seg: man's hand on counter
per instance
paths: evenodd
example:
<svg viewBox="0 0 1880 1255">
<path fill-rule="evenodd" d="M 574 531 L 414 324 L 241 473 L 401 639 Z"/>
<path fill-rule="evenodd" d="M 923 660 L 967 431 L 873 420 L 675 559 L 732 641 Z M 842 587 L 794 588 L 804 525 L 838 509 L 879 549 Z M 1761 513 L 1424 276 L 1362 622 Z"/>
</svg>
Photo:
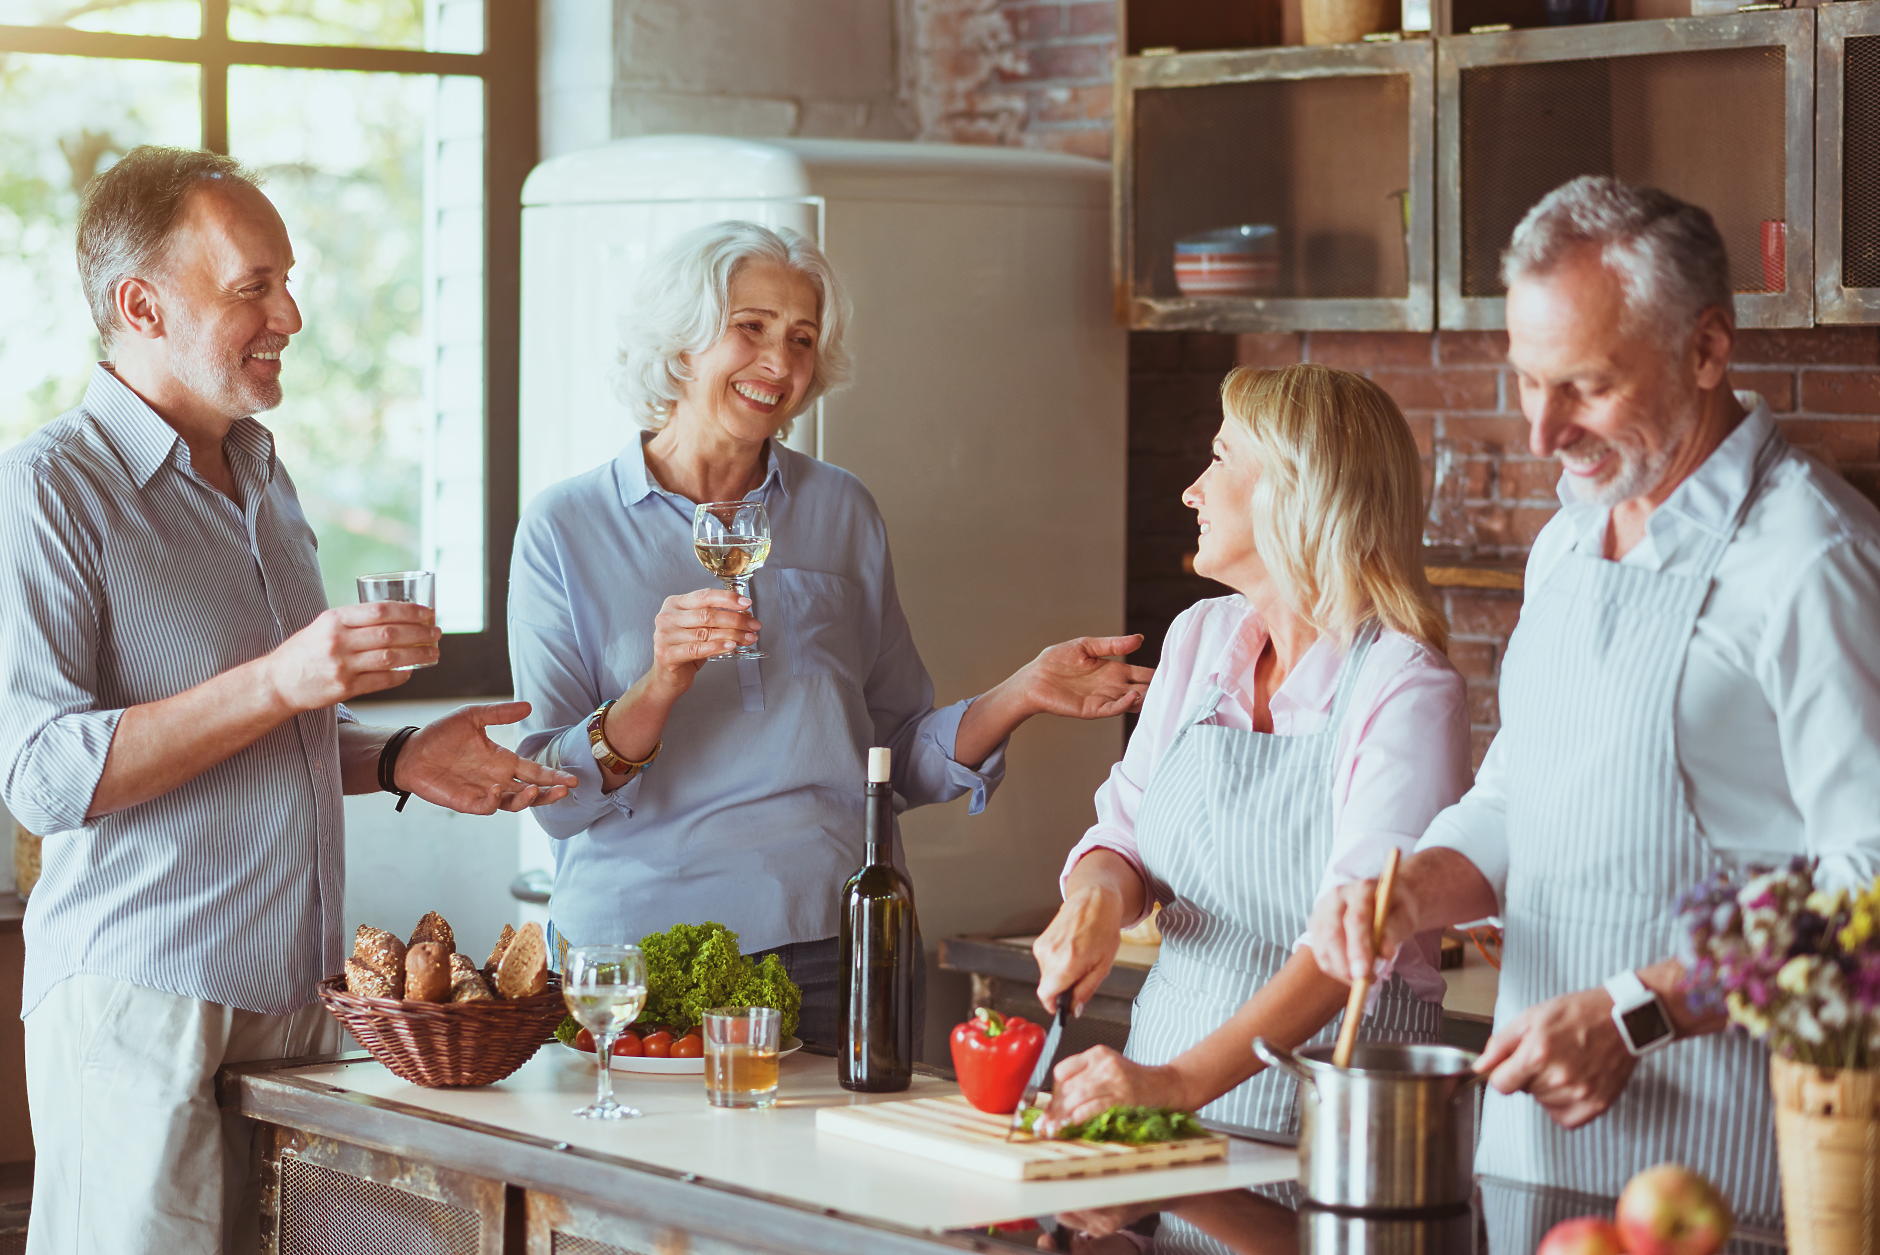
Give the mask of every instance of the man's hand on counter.
<svg viewBox="0 0 1880 1255">
<path fill-rule="evenodd" d="M 485 728 L 521 721 L 531 710 L 527 701 L 463 706 L 415 732 L 400 752 L 396 765 L 396 784 L 428 801 L 461 813 L 488 815 L 500 810 L 513 811 L 560 801 L 577 782 L 575 777 L 524 758 L 490 740 Z"/>
</svg>

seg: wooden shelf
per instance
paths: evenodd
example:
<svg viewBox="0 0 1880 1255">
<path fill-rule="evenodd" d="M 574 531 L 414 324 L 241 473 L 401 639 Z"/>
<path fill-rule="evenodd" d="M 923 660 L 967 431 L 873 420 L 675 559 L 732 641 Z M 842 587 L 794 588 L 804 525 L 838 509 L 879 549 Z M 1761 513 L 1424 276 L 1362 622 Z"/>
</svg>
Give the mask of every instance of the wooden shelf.
<svg viewBox="0 0 1880 1255">
<path fill-rule="evenodd" d="M 1425 566 L 1425 573 L 1432 586 L 1439 588 L 1465 588 L 1521 591 L 1524 586 L 1524 568 L 1518 564 L 1475 562 Z"/>
</svg>

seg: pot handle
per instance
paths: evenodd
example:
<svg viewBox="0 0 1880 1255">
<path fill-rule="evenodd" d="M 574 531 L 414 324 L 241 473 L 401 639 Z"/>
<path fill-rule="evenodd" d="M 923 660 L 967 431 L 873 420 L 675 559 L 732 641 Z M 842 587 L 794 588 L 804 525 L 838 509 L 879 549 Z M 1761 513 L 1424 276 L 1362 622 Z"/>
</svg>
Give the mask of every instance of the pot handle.
<svg viewBox="0 0 1880 1255">
<path fill-rule="evenodd" d="M 1281 1069 L 1294 1075 L 1301 1083 L 1315 1086 L 1314 1076 L 1300 1064 L 1292 1052 L 1276 1046 L 1262 1036 L 1254 1039 L 1252 1045 L 1253 1052 L 1267 1065 Z"/>
</svg>

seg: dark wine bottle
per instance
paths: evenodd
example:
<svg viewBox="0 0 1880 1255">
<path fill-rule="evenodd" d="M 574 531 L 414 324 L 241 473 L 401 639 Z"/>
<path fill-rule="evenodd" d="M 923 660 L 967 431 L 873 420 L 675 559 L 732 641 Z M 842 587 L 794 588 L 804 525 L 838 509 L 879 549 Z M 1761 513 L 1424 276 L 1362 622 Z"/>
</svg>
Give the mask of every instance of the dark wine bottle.
<svg viewBox="0 0 1880 1255">
<path fill-rule="evenodd" d="M 865 807 L 866 863 L 844 886 L 841 906 L 838 1079 L 845 1089 L 863 1092 L 903 1091 L 911 1086 L 913 1059 L 913 964 L 923 959 L 916 949 L 915 910 L 911 883 L 891 862 L 893 815 L 889 749 L 876 747 L 869 751 Z"/>
</svg>

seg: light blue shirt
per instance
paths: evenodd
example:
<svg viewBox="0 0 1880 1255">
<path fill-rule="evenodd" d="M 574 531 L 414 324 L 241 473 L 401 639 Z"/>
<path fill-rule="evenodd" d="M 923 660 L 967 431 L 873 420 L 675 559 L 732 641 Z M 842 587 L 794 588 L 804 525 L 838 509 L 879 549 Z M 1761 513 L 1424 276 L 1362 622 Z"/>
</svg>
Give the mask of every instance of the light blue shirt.
<svg viewBox="0 0 1880 1255">
<path fill-rule="evenodd" d="M 613 462 L 547 489 L 523 513 L 513 557 L 508 626 L 516 695 L 532 703 L 520 752 L 576 775 L 579 783 L 563 801 L 532 812 L 557 845 L 551 913 L 558 931 L 574 945 L 630 942 L 680 922 L 718 921 L 738 932 L 745 952 L 836 936 L 840 887 L 863 860 L 865 753 L 870 746 L 891 747 L 897 808 L 946 801 L 969 792 L 977 814 L 1004 775 L 1003 744 L 976 771 L 953 761 L 955 738 L 967 701 L 935 711 L 933 690 L 896 593 L 885 527 L 873 498 L 854 475 L 771 442 L 766 480 L 747 497 L 765 502 L 774 538 L 767 565 L 751 581 L 764 660 L 707 662 L 668 720 L 658 761 L 616 791 L 604 794 L 585 726 L 596 707 L 623 692 L 652 666 L 652 624 L 665 598 L 714 585 L 692 552 L 692 501 L 661 488 L 646 472 L 642 441 L 632 441 Z"/>
<path fill-rule="evenodd" d="M 65 976 L 87 972 L 247 1011 L 281 1014 L 313 1001 L 317 980 L 343 966 L 341 922 L 344 861 L 337 724 L 351 717 L 331 707 L 298 714 L 215 766 L 158 798 L 101 817 L 86 818 L 123 710 L 170 697 L 270 651 L 326 609 L 314 538 L 267 429 L 250 417 L 236 420 L 223 443 L 243 503 L 239 505 L 200 477 L 179 434 L 102 365 L 94 371 L 83 403 L 0 456 L 0 578 L 10 599 L 0 626 L 0 794 L 19 821 L 43 837 L 43 872 L 25 911 L 24 1013 Z"/>
</svg>

